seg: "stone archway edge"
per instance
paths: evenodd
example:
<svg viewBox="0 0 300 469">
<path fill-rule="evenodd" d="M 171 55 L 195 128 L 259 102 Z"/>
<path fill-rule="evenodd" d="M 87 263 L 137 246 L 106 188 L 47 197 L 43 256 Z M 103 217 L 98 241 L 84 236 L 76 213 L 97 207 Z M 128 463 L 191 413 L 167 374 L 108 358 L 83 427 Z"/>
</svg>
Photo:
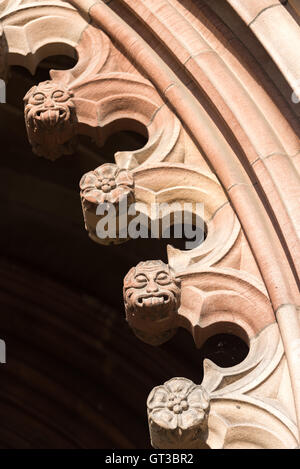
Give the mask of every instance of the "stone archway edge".
<svg viewBox="0 0 300 469">
<path fill-rule="evenodd" d="M 300 56 L 299 49 L 291 47 L 291 43 L 297 43 L 300 39 L 300 34 L 298 25 L 289 14 L 279 0 L 254 0 L 250 2 L 245 2 L 241 0 L 227 0 L 228 2 L 253 32 L 261 43 L 271 56 L 289 83 L 292 89 L 296 90 L 299 86 L 300 74 Z M 271 24 L 276 24 L 277 18 L 280 18 L 281 27 L 276 29 L 276 34 L 272 34 Z"/>
<path fill-rule="evenodd" d="M 280 243 L 270 221 L 264 217 L 263 207 L 250 180 L 232 150 L 222 137 L 220 133 L 200 107 L 197 101 L 178 79 L 175 75 L 135 31 L 102 2 L 90 0 L 69 0 L 74 7 L 89 14 L 92 20 L 97 24 L 132 55 L 158 89 L 166 98 L 202 148 L 227 192 L 240 220 L 260 268 L 270 296 L 280 329 L 289 366 L 298 420 L 298 427 L 300 427 L 300 355 L 297 351 L 297 345 L 300 340 L 300 327 L 296 305 L 298 293 L 295 281 Z M 255 232 L 252 226 L 256 226 Z"/>
</svg>

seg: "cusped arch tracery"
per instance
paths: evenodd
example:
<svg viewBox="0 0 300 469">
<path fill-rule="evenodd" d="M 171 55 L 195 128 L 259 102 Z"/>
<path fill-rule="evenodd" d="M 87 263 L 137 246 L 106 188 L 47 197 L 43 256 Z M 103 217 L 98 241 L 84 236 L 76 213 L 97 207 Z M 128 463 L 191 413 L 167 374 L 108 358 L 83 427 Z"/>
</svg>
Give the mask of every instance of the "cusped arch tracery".
<svg viewBox="0 0 300 469">
<path fill-rule="evenodd" d="M 168 247 L 168 263 L 162 267 L 161 261 L 147 261 L 140 266 L 141 270 L 167 275 L 175 290 L 173 304 L 160 284 L 157 294 L 137 296 L 133 314 L 127 296 L 128 287 L 133 299 L 137 288 L 131 274 L 124 290 L 127 319 L 137 336 L 148 343 L 158 345 L 170 339 L 179 327 L 188 329 L 198 347 L 215 331 L 240 330 L 249 343 L 249 356 L 240 364 L 227 371 L 207 361 L 202 385 L 210 400 L 209 414 L 199 420 L 190 417 L 189 425 L 168 426 L 153 418 L 153 408 L 149 410 L 150 429 L 155 447 L 242 447 L 292 447 L 296 446 L 295 408 L 284 399 L 279 376 L 284 375 L 288 384 L 287 363 L 289 367 L 296 410 L 300 408 L 296 371 L 299 362 L 291 356 L 290 344 L 296 343 L 300 336 L 296 305 L 298 297 L 295 279 L 297 267 L 297 214 L 295 208 L 297 176 L 293 157 L 299 155 L 299 127 L 292 114 L 248 53 L 205 3 L 200 10 L 198 2 L 124 0 L 115 7 L 99 2 L 30 2 L 0 2 L 0 10 L 10 63 L 23 65 L 33 72 L 41 59 L 53 53 L 65 53 L 78 57 L 77 65 L 70 71 L 51 71 L 49 81 L 31 90 L 25 100 L 25 115 L 29 139 L 36 154 L 55 160 L 64 154 L 76 151 L 76 134 L 89 135 L 100 147 L 117 129 L 141 130 L 149 139 L 141 150 L 116 152 L 113 176 L 103 178 L 100 167 L 84 177 L 81 184 L 81 197 L 86 226 L 91 238 L 97 242 L 96 229 L 99 218 L 96 213 L 99 193 L 117 204 L 126 186 L 137 210 L 150 218 L 149 211 L 152 203 L 203 203 L 207 236 L 202 244 L 188 252 Z M 68 97 L 68 107 L 57 104 L 55 97 L 64 92 Z M 50 107 L 33 100 L 41 90 Z M 287 305 L 295 327 L 279 311 Z M 140 30 L 146 10 L 148 17 L 145 36 Z M 131 12 L 135 10 L 137 28 L 132 30 Z M 127 175 L 127 184 L 117 182 L 120 174 Z M 185 401 L 181 395 L 180 410 L 187 413 Z M 158 55 L 155 46 L 158 35 L 162 43 Z M 160 283 L 158 279 L 147 276 L 147 283 Z M 253 410 L 254 422 L 249 425 L 248 419 Z M 285 172 L 288 184 L 281 178 L 280 172 Z M 176 394 L 182 390 L 176 380 Z"/>
</svg>

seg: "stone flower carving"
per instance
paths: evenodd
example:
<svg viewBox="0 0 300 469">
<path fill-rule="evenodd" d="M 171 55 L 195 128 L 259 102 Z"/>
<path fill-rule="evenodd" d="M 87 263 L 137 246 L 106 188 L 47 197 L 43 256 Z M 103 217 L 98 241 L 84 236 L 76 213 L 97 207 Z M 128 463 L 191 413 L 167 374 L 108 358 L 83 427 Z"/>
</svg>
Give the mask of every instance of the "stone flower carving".
<svg viewBox="0 0 300 469">
<path fill-rule="evenodd" d="M 174 334 L 176 330 L 176 321 L 178 309 L 180 305 L 180 281 L 176 278 L 168 265 L 161 261 L 148 261 L 139 263 L 137 266 L 130 270 L 124 280 L 124 298 L 126 314 L 126 318 L 129 324 L 140 339 L 153 345 L 158 345 L 170 339 Z"/>
<path fill-rule="evenodd" d="M 111 244 L 119 244 L 127 241 L 128 237 L 127 231 L 128 227 L 127 225 L 121 228 L 125 230 L 125 234 L 120 235 L 119 217 L 121 213 L 128 212 L 128 207 L 135 202 L 133 177 L 130 171 L 120 168 L 115 164 L 107 163 L 92 171 L 84 175 L 80 182 L 81 196 L 82 206 L 86 228 L 91 238 L 97 243 L 106 245 Z M 109 216 L 112 226 L 112 230 L 108 229 L 109 233 L 106 234 L 99 229 L 99 223 L 103 218 Z M 103 215 L 99 214 L 98 208 L 103 204 L 112 204 L 103 210 Z M 126 214 L 127 224 L 131 218 Z M 115 208 L 114 212 L 109 209 Z"/>
<path fill-rule="evenodd" d="M 119 168 L 117 165 L 108 163 L 84 175 L 80 183 L 81 193 L 81 197 L 92 204 L 98 205 L 107 202 L 114 204 L 119 203 L 125 196 L 133 202 L 134 200 L 134 183 L 132 174 L 127 170 Z"/>
<path fill-rule="evenodd" d="M 33 152 L 48 159 L 55 160 L 64 154 L 72 154 L 74 151 L 74 146 L 76 142 L 75 135 L 76 115 L 74 102 L 72 101 L 73 93 L 63 84 L 54 82 L 49 80 L 31 88 L 24 98 L 25 108 L 25 119 L 28 137 L 33 148 Z"/>
<path fill-rule="evenodd" d="M 184 378 L 174 378 L 164 384 L 153 389 L 148 398 L 147 405 L 150 430 L 153 446 L 157 448 L 183 448 L 201 447 L 201 442 L 197 440 L 205 440 L 205 430 L 207 417 L 209 409 L 209 396 L 205 389 L 200 385 L 196 385 L 188 379 Z"/>
</svg>

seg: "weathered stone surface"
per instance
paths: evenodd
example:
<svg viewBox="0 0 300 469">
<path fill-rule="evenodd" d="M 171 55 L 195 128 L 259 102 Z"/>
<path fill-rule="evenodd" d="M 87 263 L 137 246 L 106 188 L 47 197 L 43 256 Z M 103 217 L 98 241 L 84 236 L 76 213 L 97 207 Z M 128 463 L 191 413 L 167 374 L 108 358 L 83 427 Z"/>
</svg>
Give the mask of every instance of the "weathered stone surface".
<svg viewBox="0 0 300 469">
<path fill-rule="evenodd" d="M 146 342 L 152 345 L 159 345 L 170 339 L 174 334 L 176 330 L 176 318 L 180 302 L 180 281 L 175 278 L 168 265 L 160 261 L 147 261 L 139 264 L 128 273 L 124 280 L 124 297 L 127 321 L 137 336 Z"/>
<path fill-rule="evenodd" d="M 167 264 L 161 261 L 141 262 L 126 275 L 124 283 L 126 318 L 137 337 L 150 345 L 159 345 L 172 338 L 179 326 L 188 330 L 198 348 L 216 333 L 236 334 L 249 345 L 249 354 L 241 363 L 227 370 L 206 361 L 203 383 L 198 387 L 185 378 L 177 378 L 153 390 L 148 401 L 148 413 L 153 446 L 161 448 L 291 448 L 299 446 L 300 404 L 300 370 L 299 277 L 299 178 L 300 128 L 296 101 L 300 79 L 298 1 L 292 1 L 293 10 L 288 10 L 277 0 L 203 2 L 164 0 L 98 2 L 90 0 L 40 1 L 17 0 L 0 2 L 0 10 L 12 64 L 26 66 L 33 74 L 38 63 L 46 56 L 67 53 L 78 60 L 73 70 L 55 70 L 50 73 L 52 79 L 31 89 L 25 97 L 25 115 L 28 137 L 35 153 L 53 160 L 73 152 L 76 134 L 88 136 L 100 147 L 116 132 L 123 130 L 138 132 L 148 138 L 146 145 L 138 150 L 123 150 L 114 154 L 116 164 L 108 163 L 85 175 L 81 181 L 81 198 L 87 232 L 98 243 L 97 225 L 103 215 L 96 214 L 99 204 L 118 206 L 125 197 L 147 216 L 153 202 L 179 203 L 179 213 L 187 201 L 194 204 L 204 203 L 205 240 L 191 252 L 169 247 Z M 271 83 L 277 73 L 281 70 L 280 83 Z M 112 242 L 122 241 L 117 232 Z M 4 74 L 7 53 L 2 58 Z M 258 54 L 260 65 L 252 58 Z M 240 20 L 227 3 L 237 11 Z M 103 244 L 112 243 L 110 237 Z"/>
<path fill-rule="evenodd" d="M 33 149 L 34 153 L 54 161 L 61 156 L 65 154 L 72 154 L 75 149 L 75 145 L 76 141 L 75 136 L 76 114 L 75 106 L 72 100 L 74 94 L 64 84 L 51 81 L 47 81 L 37 85 L 30 89 L 24 98 L 25 108 L 25 120 L 28 137 Z"/>
<path fill-rule="evenodd" d="M 118 244 L 124 242 L 128 239 L 127 232 L 127 224 L 125 224 L 125 235 L 120 231 L 119 217 L 125 214 L 127 217 L 128 208 L 135 202 L 134 191 L 134 180 L 130 171 L 120 168 L 114 164 L 107 163 L 103 165 L 95 170 L 84 175 L 80 183 L 82 207 L 85 221 L 85 225 L 91 239 L 100 244 Z M 111 213 L 112 225 L 108 224 L 108 227 L 101 230 L 98 225 L 100 221 L 107 217 Z"/>
<path fill-rule="evenodd" d="M 197 386 L 191 381 L 185 378 L 174 378 L 164 384 L 153 389 L 148 398 L 147 404 L 150 432 L 152 444 L 154 448 L 187 449 L 201 447 L 201 443 L 204 444 L 207 438 L 207 418 L 209 410 L 209 395 L 202 386 Z"/>
</svg>

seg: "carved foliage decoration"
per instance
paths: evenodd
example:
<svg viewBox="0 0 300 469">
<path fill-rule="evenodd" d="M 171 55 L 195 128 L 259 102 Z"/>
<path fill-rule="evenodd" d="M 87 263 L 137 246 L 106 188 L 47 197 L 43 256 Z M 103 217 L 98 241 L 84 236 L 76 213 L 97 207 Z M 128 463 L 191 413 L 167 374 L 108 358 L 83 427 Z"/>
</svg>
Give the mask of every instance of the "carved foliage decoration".
<svg viewBox="0 0 300 469">
<path fill-rule="evenodd" d="M 133 200 L 133 191 L 134 181 L 130 172 L 124 169 L 120 169 L 117 165 L 108 163 L 103 165 L 95 170 L 86 174 L 81 180 L 80 185 L 82 192 L 82 196 L 84 200 L 93 204 L 101 204 L 107 202 L 114 204 L 120 203 L 123 198 L 127 198 Z"/>
<path fill-rule="evenodd" d="M 130 171 L 120 168 L 116 165 L 107 163 L 96 169 L 84 175 L 80 183 L 82 207 L 86 229 L 89 233 L 90 238 L 100 244 L 118 244 L 127 240 L 127 228 L 125 235 L 119 230 L 119 220 L 120 212 L 127 212 L 130 205 L 134 203 L 134 180 Z M 109 236 L 109 229 L 107 235 L 102 236 L 102 232 L 98 229 L 98 223 L 103 220 L 112 209 L 115 225 L 114 233 Z"/>
<path fill-rule="evenodd" d="M 288 370 L 279 333 L 276 324 L 271 324 L 256 337 L 252 338 L 249 343 L 250 351 L 245 361 L 231 368 L 222 368 L 206 359 L 204 363 L 204 378 L 200 387 L 191 384 L 191 395 L 181 395 L 175 387 L 188 380 L 181 378 L 175 378 L 163 386 L 156 387 L 150 394 L 147 402 L 149 425 L 152 444 L 155 448 L 170 449 L 210 448 L 214 449 L 229 448 L 246 449 L 295 448 L 297 444 L 297 428 L 294 422 L 294 413 L 291 394 L 284 395 L 287 391 Z M 173 397 L 171 393 L 169 383 L 172 383 Z M 192 415 L 187 415 L 192 406 Z"/>
<path fill-rule="evenodd" d="M 211 336 L 221 332 L 237 334 L 249 344 L 249 353 L 243 362 L 226 370 L 207 360 L 204 364 L 204 378 L 200 386 L 185 378 L 175 378 L 151 391 L 148 401 L 148 414 L 152 445 L 158 448 L 291 448 L 297 446 L 297 431 L 289 376 L 280 336 L 270 301 L 245 236 L 222 188 L 201 157 L 201 153 L 193 144 L 177 118 L 153 86 L 99 28 L 89 24 L 88 16 L 80 15 L 68 2 L 54 1 L 1 0 L 0 12 L 11 64 L 26 66 L 33 74 L 40 60 L 50 55 L 66 54 L 77 58 L 77 65 L 70 71 L 50 71 L 51 79 L 31 89 L 25 97 L 25 118 L 29 140 L 35 153 L 53 160 L 62 155 L 75 152 L 76 135 L 88 135 L 101 147 L 112 133 L 122 130 L 132 130 L 143 134 L 148 140 L 143 149 L 115 153 L 116 164 L 107 164 L 85 175 L 80 182 L 82 206 L 87 230 L 94 241 L 100 242 L 96 227 L 102 216 L 96 213 L 98 205 L 111 203 L 116 208 L 126 195 L 128 203 L 135 202 L 136 210 L 151 219 L 150 208 L 153 203 L 178 203 L 182 209 L 184 202 L 204 204 L 203 220 L 207 229 L 205 241 L 190 252 L 168 247 L 168 265 L 161 261 L 146 261 L 131 269 L 124 281 L 124 298 L 127 321 L 138 338 L 151 345 L 159 345 L 170 339 L 180 326 L 190 332 L 198 349 Z M 5 47 L 0 46 L 0 75 L 6 72 L 6 58 Z M 123 241 L 118 232 L 113 242 Z"/>
<path fill-rule="evenodd" d="M 280 377 L 286 368 L 286 363 L 278 329 L 267 292 L 259 276 L 246 271 L 248 266 L 242 263 L 246 253 L 244 240 L 238 222 L 221 189 L 215 181 L 203 171 L 184 165 L 165 163 L 134 169 L 136 207 L 143 211 L 142 203 L 148 207 L 155 202 L 204 202 L 204 217 L 207 227 L 207 237 L 201 245 L 190 251 L 179 251 L 169 247 L 168 253 L 170 269 L 175 277 L 180 279 L 180 304 L 172 321 L 172 327 L 168 334 L 161 336 L 159 322 L 155 325 L 158 307 L 155 300 L 146 300 L 144 321 L 145 329 L 136 326 L 139 316 L 138 310 L 133 307 L 134 315 L 128 315 L 128 302 L 126 293 L 131 292 L 132 276 L 141 273 L 147 263 L 141 263 L 142 270 L 132 270 L 124 285 L 124 297 L 127 320 L 139 338 L 153 346 L 170 339 L 179 327 L 187 329 L 193 337 L 197 347 L 201 347 L 208 338 L 220 332 L 238 335 L 249 344 L 249 353 L 243 362 L 231 368 L 222 368 L 206 360 L 204 378 L 201 386 L 209 397 L 209 406 L 204 410 L 205 417 L 197 426 L 192 419 L 184 430 L 177 415 L 185 415 L 186 399 L 177 397 L 176 405 L 168 401 L 165 387 L 154 388 L 148 399 L 148 413 L 150 433 L 153 446 L 159 448 L 215 448 L 272 447 L 276 445 L 283 448 L 296 446 L 296 429 L 293 423 L 294 410 L 291 405 L 292 399 L 283 398 Z M 139 304 L 138 288 L 133 290 L 132 300 Z M 175 378 L 174 383 L 181 382 L 182 378 Z M 186 188 L 182 182 L 187 180 L 189 184 Z M 251 253 L 246 256 L 251 259 Z M 267 418 L 270 424 L 265 424 Z"/>
<path fill-rule="evenodd" d="M 183 448 L 192 448 L 199 445 L 199 439 L 205 440 L 207 435 L 207 419 L 210 399 L 208 394 L 202 386 L 196 385 L 191 381 L 185 378 L 174 378 L 164 384 L 153 389 L 149 396 L 147 403 L 151 440 L 153 447 L 160 448 L 173 448 L 174 444 L 178 446 L 178 439 Z"/>
</svg>

